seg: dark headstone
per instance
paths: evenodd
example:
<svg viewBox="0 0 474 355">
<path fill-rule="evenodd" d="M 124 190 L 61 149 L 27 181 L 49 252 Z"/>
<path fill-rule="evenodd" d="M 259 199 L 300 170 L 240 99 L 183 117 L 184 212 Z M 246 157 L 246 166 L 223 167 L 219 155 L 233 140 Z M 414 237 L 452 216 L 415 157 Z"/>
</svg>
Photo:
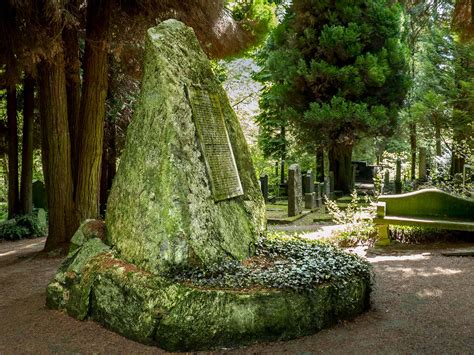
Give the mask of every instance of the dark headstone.
<svg viewBox="0 0 474 355">
<path fill-rule="evenodd" d="M 32 183 L 32 194 L 33 206 L 36 208 L 40 208 L 46 210 L 48 209 L 47 196 L 47 194 L 45 186 L 43 182 L 38 180 Z"/>
<path fill-rule="evenodd" d="M 397 159 L 396 163 L 396 167 L 395 186 L 395 194 L 401 194 L 402 192 L 401 172 L 401 160 L 399 159 Z"/>
<path fill-rule="evenodd" d="M 335 179 L 334 172 L 332 171 L 330 171 L 329 174 L 330 191 L 332 194 L 335 190 Z"/>
<path fill-rule="evenodd" d="M 314 209 L 317 207 L 316 202 L 316 193 L 314 192 L 310 193 L 305 193 L 305 209 L 313 210 Z"/>
<path fill-rule="evenodd" d="M 288 216 L 290 217 L 295 216 L 301 214 L 302 210 L 303 199 L 302 195 L 301 174 L 300 168 L 298 164 L 294 164 L 289 167 L 288 172 Z"/>
<path fill-rule="evenodd" d="M 314 191 L 314 181 L 313 174 L 311 170 L 307 170 L 309 171 L 304 175 L 304 184 L 303 182 L 304 189 L 304 193 L 313 193 Z"/>
<path fill-rule="evenodd" d="M 269 194 L 268 175 L 264 175 L 260 177 L 260 185 L 262 193 L 263 196 L 266 203 L 268 202 Z"/>
</svg>

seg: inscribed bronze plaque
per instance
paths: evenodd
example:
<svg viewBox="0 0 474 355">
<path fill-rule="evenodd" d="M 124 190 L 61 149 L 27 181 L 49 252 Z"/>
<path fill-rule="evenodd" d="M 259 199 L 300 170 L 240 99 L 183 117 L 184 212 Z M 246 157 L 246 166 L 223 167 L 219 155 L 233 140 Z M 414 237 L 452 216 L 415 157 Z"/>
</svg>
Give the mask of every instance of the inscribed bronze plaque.
<svg viewBox="0 0 474 355">
<path fill-rule="evenodd" d="M 188 94 L 191 105 L 193 117 L 207 169 L 211 182 L 211 188 L 215 202 L 220 201 L 243 195 L 243 190 L 225 123 L 219 95 L 206 88 L 198 87 L 188 87 Z"/>
</svg>

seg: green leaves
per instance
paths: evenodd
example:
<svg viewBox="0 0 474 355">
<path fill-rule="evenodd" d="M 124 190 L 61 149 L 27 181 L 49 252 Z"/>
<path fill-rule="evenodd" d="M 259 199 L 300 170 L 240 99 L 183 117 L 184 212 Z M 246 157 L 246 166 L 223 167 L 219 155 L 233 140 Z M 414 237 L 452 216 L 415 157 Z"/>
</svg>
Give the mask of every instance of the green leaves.
<svg viewBox="0 0 474 355">
<path fill-rule="evenodd" d="M 263 93 L 262 102 L 269 103 L 264 108 L 267 119 L 273 113 L 278 116 L 289 107 L 298 113 L 287 117 L 292 135 L 306 142 L 310 136 L 318 144 L 325 144 L 329 147 L 337 141 L 353 141 L 364 135 L 388 135 L 393 129 L 398 117 L 398 109 L 402 104 L 408 89 L 407 60 L 407 51 L 401 39 L 400 27 L 400 7 L 385 0 L 321 1 L 302 0 L 293 3 L 282 22 L 273 33 L 267 45 L 259 56 L 266 83 L 271 89 Z M 275 97 L 278 92 L 278 100 L 264 100 L 267 95 Z"/>
<path fill-rule="evenodd" d="M 232 260 L 203 269 L 171 270 L 169 276 L 180 282 L 188 282 L 205 287 L 230 288 L 250 288 L 255 287 L 289 289 L 300 290 L 313 288 L 321 284 L 329 282 L 334 284 L 350 280 L 355 276 L 362 276 L 365 280 L 370 280 L 371 274 L 371 268 L 368 262 L 355 255 L 347 253 L 332 246 L 294 237 L 271 235 L 258 241 L 255 257 L 242 263 Z"/>
</svg>

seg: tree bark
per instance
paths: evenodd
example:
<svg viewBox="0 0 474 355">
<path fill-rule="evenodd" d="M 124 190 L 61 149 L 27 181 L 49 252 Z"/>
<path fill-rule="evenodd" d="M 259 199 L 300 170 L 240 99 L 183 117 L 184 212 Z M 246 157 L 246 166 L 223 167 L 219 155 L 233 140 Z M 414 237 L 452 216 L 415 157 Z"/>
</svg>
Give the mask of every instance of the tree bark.
<svg viewBox="0 0 474 355">
<path fill-rule="evenodd" d="M 442 154 L 441 137 L 441 128 L 439 123 L 436 123 L 435 126 L 435 130 L 436 148 L 436 154 L 439 158 Z"/>
<path fill-rule="evenodd" d="M 22 155 L 21 185 L 20 192 L 20 210 L 22 214 L 27 214 L 32 212 L 32 185 L 33 163 L 33 131 L 34 109 L 34 92 L 35 84 L 34 80 L 30 75 L 26 75 L 24 81 L 24 89 L 23 93 L 24 97 L 23 118 L 23 132 Z"/>
<path fill-rule="evenodd" d="M 66 73 L 67 106 L 68 112 L 69 131 L 71 143 L 71 154 L 73 179 L 76 180 L 76 173 L 78 150 L 77 152 L 78 140 L 78 133 L 81 99 L 81 87 L 80 68 L 81 64 L 80 60 L 78 32 L 76 28 L 65 28 L 63 31 L 63 40 L 65 53 Z"/>
<path fill-rule="evenodd" d="M 316 170 L 316 181 L 320 182 L 324 182 L 325 173 L 324 164 L 324 149 L 322 148 L 318 148 L 316 154 L 317 167 Z"/>
<path fill-rule="evenodd" d="M 116 127 L 114 122 L 107 121 L 104 128 L 105 130 L 105 137 L 102 162 L 101 184 L 100 197 L 100 208 L 101 216 L 105 216 L 106 209 L 109 192 L 112 186 L 112 183 L 116 173 L 116 162 L 117 158 L 116 143 Z"/>
<path fill-rule="evenodd" d="M 99 199 L 101 166 L 105 112 L 105 103 L 107 92 L 107 59 L 108 32 L 109 33 L 112 0 L 98 0 L 88 2 L 87 15 L 86 45 L 83 63 L 84 76 L 81 102 L 80 127 L 78 139 L 78 150 L 77 183 L 75 193 L 75 200 L 80 219 L 99 218 Z"/>
<path fill-rule="evenodd" d="M 75 216 L 73 198 L 73 184 L 71 168 L 71 152 L 67 108 L 66 80 L 63 53 L 59 52 L 50 62 L 43 62 L 39 64 L 39 81 L 41 130 L 42 139 L 43 167 L 47 192 L 49 213 L 49 233 L 46 243 L 45 250 L 50 250 L 67 247 L 70 239 L 78 226 L 78 222 Z"/>
<path fill-rule="evenodd" d="M 15 85 L 9 85 L 7 88 L 7 115 L 8 137 L 8 218 L 11 219 L 20 213 L 19 199 L 19 190 L 18 167 L 18 138 L 17 115 L 17 106 L 16 89 Z"/>
<path fill-rule="evenodd" d="M 286 143 L 285 143 L 284 143 L 281 154 L 280 169 L 280 175 L 281 173 L 280 180 L 280 184 L 284 184 L 285 182 L 285 169 L 286 149 Z M 284 142 L 286 142 L 286 129 L 285 126 L 281 126 L 281 137 L 283 141 Z"/>
<path fill-rule="evenodd" d="M 353 145 L 348 145 L 343 144 L 332 146 L 329 153 L 330 157 L 330 170 L 334 172 L 334 182 L 335 190 L 339 190 L 345 193 L 350 193 L 352 186 L 352 153 Z"/>
<path fill-rule="evenodd" d="M 410 138 L 411 158 L 411 180 L 416 180 L 416 175 L 417 155 L 417 147 L 416 124 L 411 122 L 410 127 Z"/>
</svg>

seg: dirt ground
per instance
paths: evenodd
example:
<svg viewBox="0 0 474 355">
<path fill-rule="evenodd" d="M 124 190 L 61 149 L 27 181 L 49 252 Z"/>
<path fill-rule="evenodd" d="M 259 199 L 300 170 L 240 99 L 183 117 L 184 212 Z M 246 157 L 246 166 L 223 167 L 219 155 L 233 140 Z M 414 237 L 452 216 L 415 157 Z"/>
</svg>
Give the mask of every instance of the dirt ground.
<svg viewBox="0 0 474 355">
<path fill-rule="evenodd" d="M 291 341 L 259 344 L 244 348 L 225 350 L 234 353 L 273 354 L 277 353 L 316 354 L 474 354 L 474 257 L 446 257 L 441 255 L 441 251 L 463 246 L 458 244 L 431 245 L 395 248 L 367 254 L 376 274 L 376 286 L 372 299 L 372 309 L 354 320 L 342 323 L 313 335 Z M 126 339 L 90 321 L 79 322 L 57 311 L 45 309 L 45 288 L 60 263 L 61 258 L 46 258 L 36 255 L 43 248 L 44 238 L 24 241 L 0 243 L 0 354 L 23 353 L 163 353 L 160 349 L 145 346 Z M 365 254 L 366 250 L 360 249 L 356 251 Z"/>
</svg>

